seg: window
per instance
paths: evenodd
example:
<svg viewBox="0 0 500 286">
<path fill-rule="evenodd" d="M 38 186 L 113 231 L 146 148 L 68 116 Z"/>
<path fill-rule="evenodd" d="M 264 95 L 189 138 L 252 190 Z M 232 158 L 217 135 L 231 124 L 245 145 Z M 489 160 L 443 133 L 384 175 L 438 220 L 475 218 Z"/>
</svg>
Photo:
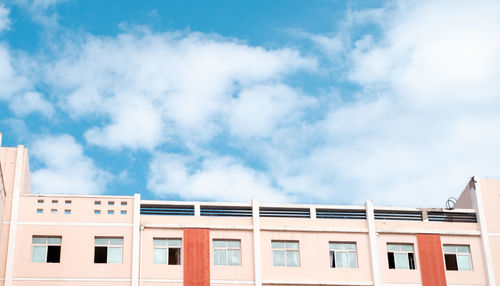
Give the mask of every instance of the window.
<svg viewBox="0 0 500 286">
<path fill-rule="evenodd" d="M 122 263 L 122 258 L 123 238 L 117 237 L 116 238 L 110 237 L 95 237 L 95 244 L 94 263 Z"/>
<path fill-rule="evenodd" d="M 72 201 L 70 200 L 65 200 L 65 204 L 68 205 L 70 205 Z"/>
<path fill-rule="evenodd" d="M 38 200 L 37 203 L 39 204 L 43 204 L 44 202 L 44 200 Z"/>
<path fill-rule="evenodd" d="M 295 267 L 299 266 L 299 242 L 295 241 L 272 241 L 273 261 L 273 266 L 288 266 Z"/>
<path fill-rule="evenodd" d="M 115 204 L 114 201 L 108 201 L 108 205 L 114 205 Z"/>
<path fill-rule="evenodd" d="M 43 213 L 43 209 L 37 209 L 37 213 Z"/>
<path fill-rule="evenodd" d="M 58 200 L 52 200 L 52 204 L 57 204 L 58 202 Z"/>
<path fill-rule="evenodd" d="M 446 270 L 455 270 L 453 271 L 462 270 L 472 270 L 471 264 L 470 249 L 468 245 L 444 245 L 443 248 L 444 255 L 446 267 Z"/>
<path fill-rule="evenodd" d="M 97 205 L 101 205 L 101 201 L 95 201 L 94 204 Z"/>
<path fill-rule="evenodd" d="M 32 241 L 32 262 L 51 263 L 60 263 L 61 243 L 61 237 L 36 236 L 33 236 Z"/>
<path fill-rule="evenodd" d="M 123 206 L 126 206 L 127 204 L 127 202 L 125 201 L 121 201 L 121 205 Z"/>
<path fill-rule="evenodd" d="M 108 214 L 114 214 L 114 210 L 108 210 Z"/>
<path fill-rule="evenodd" d="M 181 249 L 182 243 L 181 239 L 153 238 L 154 254 L 154 264 L 181 265 Z"/>
<path fill-rule="evenodd" d="M 123 214 L 127 214 L 127 211 L 125 210 L 121 210 L 121 212 L 119 213 Z"/>
<path fill-rule="evenodd" d="M 71 214 L 71 210 L 67 209 L 63 212 L 66 214 Z"/>
<path fill-rule="evenodd" d="M 94 214 L 100 214 L 101 212 L 101 210 L 94 210 Z"/>
<path fill-rule="evenodd" d="M 214 265 L 222 265 L 237 266 L 241 265 L 241 244 L 240 240 L 213 240 L 214 260 Z"/>
<path fill-rule="evenodd" d="M 415 269 L 414 253 L 413 244 L 394 244 L 388 243 L 387 246 L 388 255 L 389 269 Z"/>
<path fill-rule="evenodd" d="M 51 209 L 51 213 L 57 213 L 57 209 Z"/>
<path fill-rule="evenodd" d="M 356 243 L 336 242 L 329 243 L 330 255 L 330 267 L 335 268 L 356 268 L 357 264 Z"/>
</svg>

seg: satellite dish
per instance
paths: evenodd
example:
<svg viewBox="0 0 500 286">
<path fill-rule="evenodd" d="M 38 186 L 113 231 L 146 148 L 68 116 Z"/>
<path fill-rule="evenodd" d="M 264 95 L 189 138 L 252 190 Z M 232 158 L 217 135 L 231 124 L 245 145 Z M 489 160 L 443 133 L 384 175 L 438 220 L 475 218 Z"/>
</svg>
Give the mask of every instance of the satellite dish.
<svg viewBox="0 0 500 286">
<path fill-rule="evenodd" d="M 457 201 L 457 199 L 453 197 L 450 197 L 446 202 L 446 209 L 449 210 L 453 210 L 455 207 L 455 205 Z"/>
</svg>

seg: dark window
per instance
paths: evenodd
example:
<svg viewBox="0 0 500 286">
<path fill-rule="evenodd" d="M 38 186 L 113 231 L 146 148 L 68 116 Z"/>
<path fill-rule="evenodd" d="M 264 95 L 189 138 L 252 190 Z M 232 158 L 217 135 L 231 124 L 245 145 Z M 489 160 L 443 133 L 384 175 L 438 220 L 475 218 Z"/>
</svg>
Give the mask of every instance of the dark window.
<svg viewBox="0 0 500 286">
<path fill-rule="evenodd" d="M 330 266 L 331 268 L 335 268 L 336 267 L 335 260 L 335 255 L 334 251 L 330 251 Z"/>
<path fill-rule="evenodd" d="M 103 246 L 95 246 L 94 263 L 107 263 L 107 247 Z"/>
<path fill-rule="evenodd" d="M 61 246 L 60 245 L 54 246 L 56 245 L 49 245 L 47 248 L 47 263 L 59 263 L 60 261 Z"/>
<path fill-rule="evenodd" d="M 180 248 L 169 248 L 168 251 L 168 264 L 171 265 L 180 265 Z"/>
<path fill-rule="evenodd" d="M 415 267 L 414 254 L 412 253 L 408 253 L 409 267 L 409 269 L 415 269 Z"/>
<path fill-rule="evenodd" d="M 458 270 L 457 259 L 455 254 L 445 254 L 445 258 L 446 270 Z"/>
<path fill-rule="evenodd" d="M 390 269 L 395 269 L 395 263 L 394 254 L 393 252 L 389 252 L 388 255 L 389 270 Z"/>
</svg>

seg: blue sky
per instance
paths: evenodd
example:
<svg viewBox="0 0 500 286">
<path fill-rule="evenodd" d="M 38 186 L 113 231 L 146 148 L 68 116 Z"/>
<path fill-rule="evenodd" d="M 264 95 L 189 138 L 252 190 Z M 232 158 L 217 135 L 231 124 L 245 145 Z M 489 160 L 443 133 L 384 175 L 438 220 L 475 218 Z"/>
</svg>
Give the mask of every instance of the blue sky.
<svg viewBox="0 0 500 286">
<path fill-rule="evenodd" d="M 102 194 L 140 194 L 147 199 L 246 201 L 257 195 L 261 201 L 356 204 L 372 199 L 378 204 L 420 206 L 442 206 L 449 196 L 458 196 L 470 176 L 498 176 L 500 169 L 499 97 L 500 5 L 495 1 L 290 1 L 130 1 L 19 0 L 0 2 L 0 130 L 3 134 L 3 146 L 27 145 L 30 151 L 33 191 L 43 193 Z"/>
</svg>

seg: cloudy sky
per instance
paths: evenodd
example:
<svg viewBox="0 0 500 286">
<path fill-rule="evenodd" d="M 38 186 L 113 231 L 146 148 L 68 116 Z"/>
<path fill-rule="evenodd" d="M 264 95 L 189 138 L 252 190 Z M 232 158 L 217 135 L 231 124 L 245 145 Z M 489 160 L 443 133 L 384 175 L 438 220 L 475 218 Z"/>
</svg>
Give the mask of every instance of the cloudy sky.
<svg viewBox="0 0 500 286">
<path fill-rule="evenodd" d="M 458 195 L 472 175 L 500 177 L 500 1 L 342 1 L 338 0 L 212 1 L 176 0 L 170 1 L 34 0 L 0 1 L 0 130 L 3 134 L 3 146 L 26 145 L 29 149 L 33 191 L 39 193 L 104 194 L 140 194 L 147 199 L 245 201 L 256 195 L 261 201 L 348 204 L 361 204 L 370 198 L 380 205 L 432 206 L 443 207 L 447 197 Z"/>
</svg>

